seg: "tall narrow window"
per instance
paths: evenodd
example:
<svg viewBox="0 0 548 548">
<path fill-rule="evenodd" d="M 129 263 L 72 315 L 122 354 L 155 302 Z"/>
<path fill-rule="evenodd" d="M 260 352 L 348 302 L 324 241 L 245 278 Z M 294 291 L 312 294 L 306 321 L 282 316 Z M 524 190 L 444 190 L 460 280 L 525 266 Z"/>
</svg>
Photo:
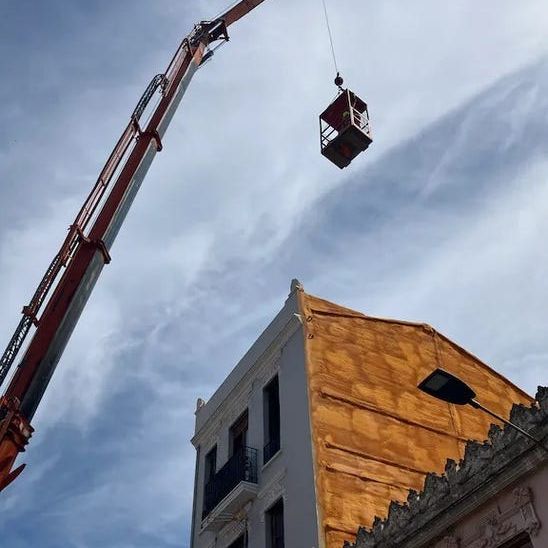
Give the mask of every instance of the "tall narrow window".
<svg viewBox="0 0 548 548">
<path fill-rule="evenodd" d="M 214 477 L 216 472 L 217 460 L 217 447 L 216 445 L 205 455 L 205 471 L 204 478 L 205 476 L 204 485 L 207 485 Z"/>
<path fill-rule="evenodd" d="M 279 388 L 279 381 L 277 375 L 265 388 L 263 392 L 264 426 L 264 432 L 265 438 L 264 440 L 263 461 L 265 465 L 280 449 L 280 411 Z"/>
<path fill-rule="evenodd" d="M 266 548 L 284 548 L 284 514 L 283 499 L 281 499 L 273 505 L 267 512 L 265 517 L 266 529 Z"/>
<path fill-rule="evenodd" d="M 513 539 L 503 544 L 500 548 L 533 548 L 530 537 L 528 533 L 522 533 Z"/>
<path fill-rule="evenodd" d="M 214 482 L 217 464 L 217 444 L 205 455 L 204 466 L 204 482 L 203 486 L 204 492 L 203 498 L 202 519 L 206 516 L 212 508 L 211 507 L 213 498 L 215 495 L 215 482 Z"/>
<path fill-rule="evenodd" d="M 243 452 L 247 444 L 248 416 L 248 410 L 246 410 L 232 426 L 230 429 L 230 456 Z"/>
</svg>

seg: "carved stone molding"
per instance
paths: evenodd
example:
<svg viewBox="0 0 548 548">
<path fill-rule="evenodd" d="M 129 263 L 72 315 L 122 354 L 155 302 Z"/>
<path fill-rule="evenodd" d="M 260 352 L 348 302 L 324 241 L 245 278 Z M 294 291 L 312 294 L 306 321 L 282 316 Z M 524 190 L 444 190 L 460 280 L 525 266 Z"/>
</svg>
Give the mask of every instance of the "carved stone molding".
<svg viewBox="0 0 548 548">
<path fill-rule="evenodd" d="M 494 548 L 524 532 L 528 532 L 531 536 L 535 536 L 538 532 L 540 525 L 533 503 L 531 491 L 528 487 L 519 487 L 512 492 L 513 502 L 508 509 L 502 511 L 496 510 L 490 513 L 479 526 L 477 532 L 462 543 L 463 548 Z"/>
<path fill-rule="evenodd" d="M 517 487 L 512 493 L 515 507 L 521 508 L 528 504 L 532 502 L 532 495 L 531 490 L 527 487 Z"/>
<path fill-rule="evenodd" d="M 441 542 L 438 547 L 439 548 L 460 548 L 460 544 L 459 539 L 453 536 L 446 536 Z"/>
<path fill-rule="evenodd" d="M 515 524 L 505 519 L 501 516 L 493 513 L 489 515 L 485 522 L 480 529 L 479 537 L 471 542 L 469 540 L 463 543 L 463 548 L 495 548 L 507 540 L 517 535 L 519 531 Z"/>
<path fill-rule="evenodd" d="M 536 513 L 532 497 L 532 493 L 530 488 L 516 488 L 513 493 L 514 497 L 514 504 L 517 511 L 518 509 L 524 524 L 524 530 L 532 537 L 537 537 L 540 527 L 540 522 Z"/>
</svg>

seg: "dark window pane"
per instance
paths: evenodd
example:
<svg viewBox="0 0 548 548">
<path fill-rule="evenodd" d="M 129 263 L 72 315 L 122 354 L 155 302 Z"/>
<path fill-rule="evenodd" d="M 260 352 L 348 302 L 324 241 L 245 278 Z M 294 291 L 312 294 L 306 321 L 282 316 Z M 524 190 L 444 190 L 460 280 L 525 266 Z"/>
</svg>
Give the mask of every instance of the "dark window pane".
<svg viewBox="0 0 548 548">
<path fill-rule="evenodd" d="M 266 544 L 267 548 L 284 548 L 284 514 L 283 501 L 281 498 L 266 514 L 266 528 L 267 542 Z"/>
<path fill-rule="evenodd" d="M 264 390 L 263 397 L 265 441 L 263 455 L 265 465 L 280 448 L 280 414 L 279 383 L 277 375 L 267 386 Z"/>
<path fill-rule="evenodd" d="M 518 536 L 500 546 L 499 548 L 533 548 L 530 538 L 529 534 L 523 533 Z"/>
<path fill-rule="evenodd" d="M 246 410 L 240 417 L 232 426 L 230 429 L 230 456 L 242 451 L 246 447 L 247 441 L 248 419 L 248 411 Z"/>
<path fill-rule="evenodd" d="M 217 457 L 217 446 L 214 446 L 208 453 L 205 458 L 205 484 L 209 483 L 214 477 L 216 471 Z"/>
<path fill-rule="evenodd" d="M 217 447 L 216 445 L 206 454 L 204 464 L 204 490 L 203 505 L 203 509 L 205 512 L 206 505 L 208 488 L 214 481 L 215 476 L 216 472 L 217 458 Z"/>
<path fill-rule="evenodd" d="M 244 535 L 242 535 L 227 548 L 246 548 L 245 538 Z"/>
</svg>

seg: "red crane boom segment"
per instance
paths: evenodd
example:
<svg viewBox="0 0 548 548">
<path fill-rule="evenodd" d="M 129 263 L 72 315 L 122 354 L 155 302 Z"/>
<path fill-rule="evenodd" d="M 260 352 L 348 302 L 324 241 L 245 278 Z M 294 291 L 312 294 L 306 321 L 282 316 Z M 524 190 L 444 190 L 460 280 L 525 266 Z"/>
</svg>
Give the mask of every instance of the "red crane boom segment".
<svg viewBox="0 0 548 548">
<path fill-rule="evenodd" d="M 25 465 L 12 469 L 18 454 L 24 451 L 33 431 L 30 422 L 40 402 L 65 347 L 104 265 L 110 262 L 110 249 L 156 153 L 162 149 L 162 139 L 192 77 L 203 62 L 207 48 L 214 42 L 229 40 L 227 28 L 261 4 L 264 0 L 243 0 L 214 21 L 202 21 L 182 42 L 164 74 L 155 76 L 145 91 L 124 131 L 102 170 L 96 183 L 70 228 L 67 237 L 51 263 L 28 306 L 23 308 L 23 316 L 0 361 L 0 384 L 4 381 L 32 326 L 36 325 L 36 330 L 0 401 L 0 491 L 12 482 L 19 474 Z M 140 125 L 141 117 L 157 90 L 161 92 L 161 98 L 144 129 Z"/>
</svg>

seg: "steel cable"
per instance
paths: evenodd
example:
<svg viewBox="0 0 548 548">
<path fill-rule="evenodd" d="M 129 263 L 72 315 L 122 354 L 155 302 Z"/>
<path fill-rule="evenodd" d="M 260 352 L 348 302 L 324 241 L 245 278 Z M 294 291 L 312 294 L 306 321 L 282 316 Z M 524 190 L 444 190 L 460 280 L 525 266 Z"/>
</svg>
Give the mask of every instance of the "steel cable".
<svg viewBox="0 0 548 548">
<path fill-rule="evenodd" d="M 331 49 L 332 54 L 335 68 L 337 75 L 339 72 L 337 61 L 334 44 L 333 37 L 329 17 L 326 0 L 322 0 L 324 11 L 327 29 L 329 37 Z"/>
</svg>

